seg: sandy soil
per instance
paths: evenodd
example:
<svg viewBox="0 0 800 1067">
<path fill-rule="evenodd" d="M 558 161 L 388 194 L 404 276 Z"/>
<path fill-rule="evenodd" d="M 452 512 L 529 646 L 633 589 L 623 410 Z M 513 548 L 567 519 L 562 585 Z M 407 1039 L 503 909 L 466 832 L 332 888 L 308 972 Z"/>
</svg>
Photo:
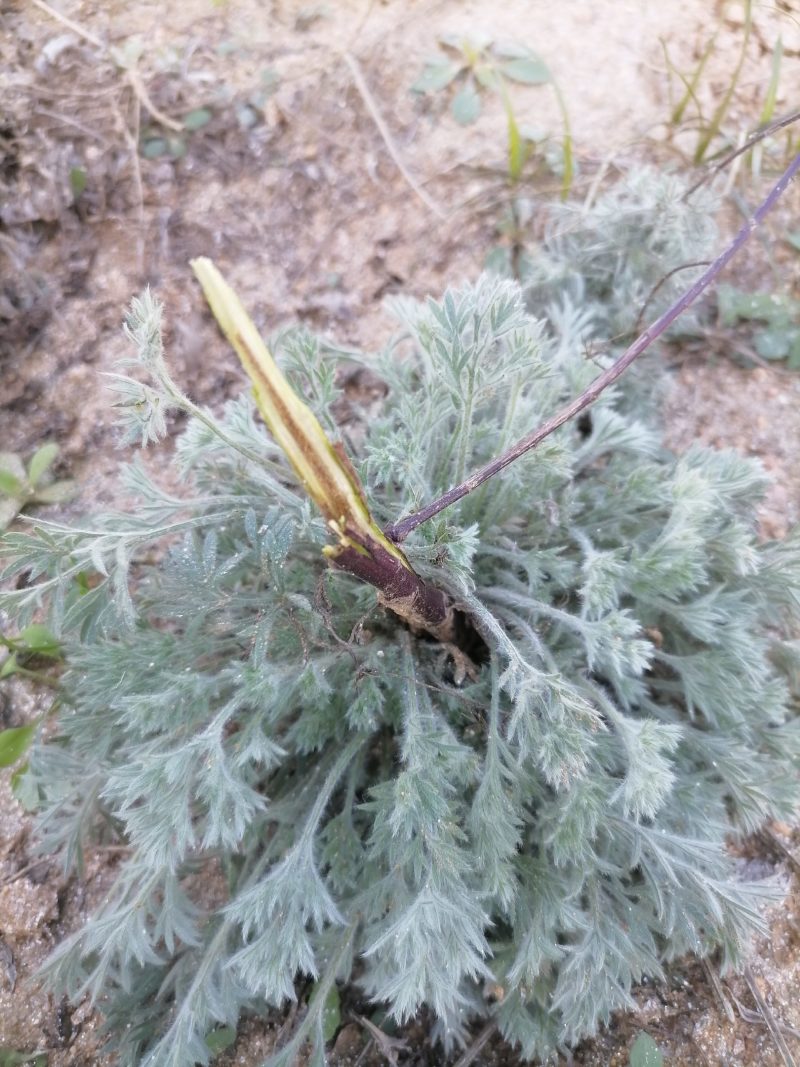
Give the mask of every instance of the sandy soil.
<svg viewBox="0 0 800 1067">
<path fill-rule="evenodd" d="M 0 427 L 0 447 L 28 454 L 46 438 L 60 444 L 59 469 L 81 480 L 82 495 L 71 511 L 116 499 L 114 421 L 99 377 L 126 353 L 120 325 L 125 304 L 148 283 L 166 304 L 168 354 L 176 375 L 195 399 L 218 406 L 242 386 L 238 370 L 212 328 L 186 264 L 193 255 L 211 254 L 229 275 L 265 332 L 299 319 L 347 344 L 377 348 L 392 329 L 380 301 L 395 290 L 420 297 L 477 272 L 494 243 L 508 196 L 502 105 L 489 101 L 478 124 L 465 130 L 448 117 L 446 97 L 415 98 L 407 91 L 442 32 L 523 42 L 541 53 L 564 91 L 579 163 L 575 194 L 643 157 L 664 165 L 692 154 L 698 135 L 689 117 L 676 132 L 664 121 L 684 89 L 667 64 L 689 74 L 714 30 L 718 39 L 696 94 L 708 115 L 731 80 L 743 34 L 740 5 L 698 0 L 572 0 L 568 3 L 476 0 L 348 0 L 315 4 L 295 0 L 61 1 L 61 21 L 36 0 L 13 0 L 0 10 Z M 638 1009 L 562 1062 L 624 1067 L 634 1035 L 644 1028 L 658 1041 L 669 1064 L 717 1067 L 769 1067 L 784 1063 L 780 1040 L 800 1059 L 800 959 L 796 886 L 753 961 L 751 977 L 723 980 L 693 963 L 677 970 L 668 985 L 641 989 Z M 0 786 L 0 1049 L 48 1050 L 50 1067 L 99 1064 L 95 1015 L 34 991 L 29 978 L 55 943 L 80 922 L 114 876 L 114 852 L 89 854 L 84 881 L 65 880 L 49 860 L 35 858 L 29 821 L 2 782 Z M 675 385 L 666 414 L 676 448 L 696 439 L 758 455 L 776 479 L 763 513 L 764 533 L 781 535 L 800 510 L 800 380 L 774 367 L 742 367 L 718 342 L 675 352 Z M 800 13 L 789 4 L 755 3 L 754 31 L 726 125 L 732 137 L 755 124 L 764 100 L 774 43 L 781 34 L 785 57 L 776 110 L 787 111 L 800 99 Z M 795 188 L 784 201 L 766 238 L 736 267 L 742 285 L 800 287 L 797 258 L 776 239 L 796 224 L 800 198 Z M 562 128 L 555 97 L 547 87 L 517 87 L 513 94 L 518 123 L 558 137 Z M 792 827 L 776 827 L 769 843 L 753 843 L 748 860 L 789 875 L 800 841 Z M 256 1067 L 272 1044 L 272 1029 L 250 1022 L 221 1063 Z M 34 714 L 43 697 L 7 683 L 0 690 L 0 726 L 19 725 Z M 353 1065 L 368 1039 L 360 1024 L 345 1018 L 331 1062 Z M 406 1033 L 401 1065 L 442 1064 L 420 1025 Z M 167 130 L 152 109 L 176 121 L 204 106 L 211 120 L 192 134 Z M 495 1037 L 473 1063 L 515 1067 L 516 1057 Z M 740 209 L 756 203 L 761 185 L 752 176 L 737 186 Z M 542 170 L 526 194 L 552 197 L 559 182 Z M 159 138 L 174 141 L 157 159 L 143 154 Z M 779 1038 L 764 1023 L 752 986 L 764 1000 Z M 373 1048 L 362 1064 L 386 1062 Z M 376 121 L 376 110 L 391 138 L 391 150 Z M 76 171 L 86 176 L 85 188 L 76 193 Z"/>
</svg>

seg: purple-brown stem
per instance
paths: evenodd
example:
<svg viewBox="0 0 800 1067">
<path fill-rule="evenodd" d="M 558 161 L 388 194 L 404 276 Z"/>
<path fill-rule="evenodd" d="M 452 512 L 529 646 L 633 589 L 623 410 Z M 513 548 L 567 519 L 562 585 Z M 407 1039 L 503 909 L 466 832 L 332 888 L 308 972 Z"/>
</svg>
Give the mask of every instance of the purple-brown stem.
<svg viewBox="0 0 800 1067">
<path fill-rule="evenodd" d="M 760 129 L 751 134 L 744 144 L 728 153 L 683 194 L 682 200 L 686 201 L 700 188 L 742 154 L 752 150 L 755 145 L 767 137 L 800 120 L 800 108 Z"/>
<path fill-rule="evenodd" d="M 536 429 L 524 437 L 504 453 L 477 470 L 462 483 L 452 488 L 417 512 L 406 517 L 385 530 L 386 536 L 399 545 L 417 527 L 467 495 L 539 444 L 552 433 L 594 402 L 605 389 L 621 376 L 634 361 L 640 355 L 675 321 L 715 279 L 733 256 L 737 254 L 800 170 L 800 152 L 792 161 L 764 201 L 743 226 L 729 245 L 667 311 L 648 327 L 618 359 L 591 383 L 584 392 Z"/>
</svg>

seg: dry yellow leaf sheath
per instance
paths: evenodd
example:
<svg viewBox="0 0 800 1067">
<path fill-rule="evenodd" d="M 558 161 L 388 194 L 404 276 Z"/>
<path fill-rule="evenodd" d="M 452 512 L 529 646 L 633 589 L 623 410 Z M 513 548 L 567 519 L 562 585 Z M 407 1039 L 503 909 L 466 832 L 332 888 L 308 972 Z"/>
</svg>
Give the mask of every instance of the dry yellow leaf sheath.
<svg viewBox="0 0 800 1067">
<path fill-rule="evenodd" d="M 360 483 L 351 465 L 330 440 L 315 415 L 296 393 L 278 366 L 238 297 L 210 259 L 202 257 L 192 261 L 191 265 L 220 328 L 235 350 L 253 385 L 257 406 L 273 436 L 287 456 L 303 486 L 322 512 L 343 548 L 364 552 L 369 544 L 376 543 L 410 571 L 410 566 L 401 550 L 386 537 L 370 515 Z M 331 547 L 326 554 L 335 557 L 339 549 Z"/>
</svg>

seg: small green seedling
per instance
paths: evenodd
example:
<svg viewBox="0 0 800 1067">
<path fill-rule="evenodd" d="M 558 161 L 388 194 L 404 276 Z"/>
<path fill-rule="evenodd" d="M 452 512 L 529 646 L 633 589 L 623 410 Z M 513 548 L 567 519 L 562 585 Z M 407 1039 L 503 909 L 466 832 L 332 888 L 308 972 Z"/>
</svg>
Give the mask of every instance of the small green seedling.
<svg viewBox="0 0 800 1067">
<path fill-rule="evenodd" d="M 17 637 L 10 637 L 0 633 L 0 649 L 5 648 L 8 654 L 0 661 L 0 680 L 17 674 L 52 686 L 53 682 L 49 676 L 36 669 L 36 662 L 42 660 L 59 661 L 63 659 L 59 641 L 47 627 L 38 623 L 32 623 L 24 628 Z M 2 738 L 4 734 L 0 733 L 0 767 L 5 766 L 2 755 Z"/>
<path fill-rule="evenodd" d="M 447 35 L 439 39 L 448 54 L 433 58 L 426 63 L 422 72 L 411 88 L 416 93 L 429 94 L 443 91 L 451 86 L 458 87 L 452 97 L 450 107 L 453 118 L 461 125 L 469 125 L 477 121 L 482 109 L 482 93 L 493 92 L 500 96 L 506 114 L 508 135 L 507 164 L 508 176 L 513 183 L 518 180 L 539 136 L 529 132 L 523 132 L 518 125 L 509 93 L 509 82 L 531 85 L 550 85 L 556 95 L 563 122 L 561 173 L 562 177 L 562 196 L 568 195 L 574 171 L 569 120 L 564 100 L 548 66 L 536 53 L 526 47 L 517 45 L 500 45 L 487 38 L 471 39 Z"/>
<path fill-rule="evenodd" d="M 0 733 L 0 767 L 4 768 L 14 766 L 28 750 L 35 734 L 35 724 L 7 729 Z"/>
<path fill-rule="evenodd" d="M 0 634 L 0 648 L 6 648 L 7 655 L 0 662 L 0 680 L 15 676 L 21 676 L 51 686 L 56 684 L 50 675 L 35 668 L 42 659 L 52 665 L 63 661 L 60 643 L 53 633 L 43 624 L 33 623 L 24 628 L 15 638 Z M 11 777 L 11 785 L 15 796 L 26 810 L 35 810 L 38 798 L 36 790 L 25 778 L 27 767 L 27 754 L 36 736 L 39 719 L 37 719 L 22 726 L 10 728 L 0 731 L 0 769 L 14 768 Z M 54 711 L 58 705 L 56 700 L 50 710 Z M 4 1066 L 0 1056 L 0 1067 Z"/>
<path fill-rule="evenodd" d="M 640 1031 L 630 1050 L 628 1062 L 628 1067 L 663 1067 L 664 1059 L 662 1052 L 654 1040 L 647 1032 Z"/>
<path fill-rule="evenodd" d="M 28 811 L 35 810 L 38 804 L 38 791 L 35 785 L 28 781 L 25 774 L 28 768 L 28 752 L 35 739 L 38 725 L 38 719 L 28 724 L 0 731 L 0 770 L 13 768 L 10 778 L 12 791 L 19 802 Z M 0 1067 L 3 1067 L 2 1050 L 0 1050 Z"/>
<path fill-rule="evenodd" d="M 49 476 L 49 471 L 58 453 L 58 447 L 53 443 L 48 443 L 37 449 L 26 468 L 20 456 L 10 452 L 0 452 L 0 531 L 6 529 L 23 509 L 30 505 L 62 503 L 74 493 L 74 482 L 67 480 L 52 481 Z"/>
<path fill-rule="evenodd" d="M 204 128 L 215 116 L 208 107 L 198 107 L 188 112 L 184 117 L 182 123 L 183 131 L 170 134 L 156 124 L 149 125 L 143 130 L 140 140 L 140 153 L 146 159 L 166 158 L 176 160 L 182 158 L 186 155 L 188 144 L 188 137 Z"/>
<path fill-rule="evenodd" d="M 183 115 L 179 129 L 171 131 L 158 121 L 152 122 L 142 129 L 139 140 L 139 152 L 144 158 L 176 161 L 184 157 L 188 151 L 190 139 L 210 125 L 215 118 L 226 117 L 231 123 L 236 122 L 241 130 L 250 130 L 264 120 L 264 113 L 267 102 L 277 90 L 280 83 L 279 74 L 271 67 L 265 67 L 260 73 L 258 80 L 252 89 L 240 95 L 226 87 L 209 103 L 194 108 Z"/>
<path fill-rule="evenodd" d="M 753 322 L 753 345 L 760 358 L 767 360 L 786 360 L 789 369 L 800 370 L 800 302 L 787 295 L 765 292 L 748 293 L 730 285 L 720 285 L 718 292 L 719 319 L 721 327 L 732 327 L 742 322 Z"/>
<path fill-rule="evenodd" d="M 237 1036 L 236 1030 L 232 1027 L 228 1026 L 214 1028 L 206 1037 L 206 1044 L 212 1057 L 216 1057 L 235 1044 Z"/>
<path fill-rule="evenodd" d="M 42 1067 L 47 1067 L 48 1059 L 47 1053 L 41 1052 L 32 1052 L 28 1053 L 3 1047 L 0 1047 L 0 1067 Z"/>
<path fill-rule="evenodd" d="M 322 1011 L 322 1022 L 323 1036 L 326 1043 L 333 1040 L 341 1024 L 341 1009 L 339 992 L 337 986 L 333 984 L 327 994 Z"/>
<path fill-rule="evenodd" d="M 71 191 L 75 200 L 78 200 L 85 190 L 88 183 L 88 178 L 87 171 L 82 167 L 76 166 L 71 168 L 69 175 L 69 182 Z"/>
</svg>

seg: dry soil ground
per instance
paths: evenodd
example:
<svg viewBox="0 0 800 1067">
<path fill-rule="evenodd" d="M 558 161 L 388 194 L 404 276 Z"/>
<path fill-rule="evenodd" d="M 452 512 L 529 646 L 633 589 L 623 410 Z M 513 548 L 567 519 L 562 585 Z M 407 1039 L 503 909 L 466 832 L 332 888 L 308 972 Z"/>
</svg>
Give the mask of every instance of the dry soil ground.
<svg viewBox="0 0 800 1067">
<path fill-rule="evenodd" d="M 349 345 L 378 347 L 390 331 L 380 300 L 395 290 L 421 297 L 480 270 L 508 201 L 503 114 L 497 102 L 468 131 L 451 121 L 440 98 L 415 98 L 407 91 L 442 32 L 524 42 L 544 56 L 565 94 L 579 167 L 575 195 L 643 158 L 660 166 L 685 164 L 698 137 L 690 117 L 675 131 L 665 121 L 684 88 L 667 64 L 691 73 L 713 32 L 718 36 L 696 92 L 708 116 L 731 82 L 743 36 L 742 5 L 701 0 L 547 0 L 331 1 L 263 0 L 58 0 L 57 10 L 40 0 L 7 0 L 0 8 L 0 448 L 28 454 L 46 438 L 59 442 L 61 471 L 80 479 L 81 497 L 72 510 L 115 500 L 113 421 L 100 375 L 126 353 L 119 326 L 126 302 L 148 282 L 166 305 L 168 354 L 177 378 L 197 400 L 218 406 L 242 386 L 238 371 L 211 327 L 186 263 L 193 255 L 210 254 L 224 267 L 265 331 L 297 318 Z M 794 884 L 746 978 L 717 979 L 713 971 L 691 963 L 677 969 L 667 985 L 640 989 L 637 1009 L 564 1061 L 594 1067 L 625 1064 L 634 1034 L 647 1029 L 672 1065 L 767 1067 L 800 1059 L 800 900 Z M 29 977 L 56 941 L 84 915 L 113 876 L 114 852 L 89 855 L 85 879 L 65 881 L 47 859 L 35 860 L 30 823 L 3 782 L 0 786 L 0 1049 L 47 1050 L 51 1066 L 105 1064 L 96 1049 L 96 1017 L 33 990 Z M 779 534 L 800 515 L 800 384 L 778 367 L 745 366 L 731 358 L 731 341 L 677 353 L 667 422 L 676 448 L 698 439 L 759 455 L 776 479 L 762 519 L 766 531 Z M 758 122 L 779 34 L 785 51 L 776 110 L 788 111 L 800 102 L 800 10 L 795 3 L 754 3 L 754 28 L 724 130 L 733 137 Z M 797 223 L 797 189 L 788 194 L 765 237 L 736 268 L 742 285 L 798 289 L 797 257 L 778 237 Z M 519 123 L 559 137 L 560 114 L 549 88 L 520 86 L 513 95 Z M 793 877 L 790 858 L 800 839 L 792 827 L 778 826 L 769 844 L 754 843 L 745 861 Z M 271 1028 L 251 1022 L 219 1062 L 255 1067 L 273 1042 Z M 34 712 L 37 696 L 9 684 L 0 693 L 0 725 L 18 725 Z M 720 225 L 724 230 L 764 187 L 744 164 Z M 345 1019 L 332 1062 L 355 1064 L 369 1038 L 359 1023 Z M 406 1033 L 401 1065 L 442 1063 L 420 1025 Z M 519 1061 L 494 1037 L 472 1062 L 506 1067 Z M 556 196 L 558 181 L 541 172 L 526 195 Z M 210 120 L 193 132 L 169 128 L 203 107 Z M 374 1045 L 362 1063 L 385 1062 Z"/>
</svg>

